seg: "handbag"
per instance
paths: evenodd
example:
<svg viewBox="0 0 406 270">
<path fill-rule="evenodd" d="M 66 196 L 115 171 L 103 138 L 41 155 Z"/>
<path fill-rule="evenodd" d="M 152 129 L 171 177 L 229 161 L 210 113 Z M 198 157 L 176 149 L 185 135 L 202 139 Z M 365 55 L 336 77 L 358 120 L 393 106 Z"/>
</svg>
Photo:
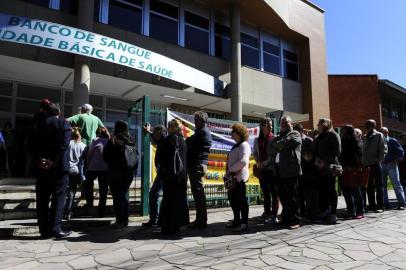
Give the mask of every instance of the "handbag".
<svg viewBox="0 0 406 270">
<path fill-rule="evenodd" d="M 345 168 L 342 175 L 343 181 L 343 185 L 349 187 L 367 187 L 369 178 L 370 168 L 368 167 L 363 167 L 359 168 L 357 167 L 351 167 L 349 168 Z"/>
<path fill-rule="evenodd" d="M 262 170 L 259 168 L 257 164 L 254 164 L 253 167 L 253 174 L 255 177 L 260 178 L 262 174 Z"/>
<path fill-rule="evenodd" d="M 179 149 L 178 135 L 177 137 L 176 135 L 176 140 L 175 147 L 173 165 L 173 171 L 176 176 L 179 176 L 184 170 L 184 168 L 182 160 L 180 156 Z"/>
<path fill-rule="evenodd" d="M 228 190 L 231 190 L 235 188 L 237 183 L 237 179 L 236 177 L 231 175 L 232 174 L 225 174 L 223 178 L 225 188 Z"/>
</svg>

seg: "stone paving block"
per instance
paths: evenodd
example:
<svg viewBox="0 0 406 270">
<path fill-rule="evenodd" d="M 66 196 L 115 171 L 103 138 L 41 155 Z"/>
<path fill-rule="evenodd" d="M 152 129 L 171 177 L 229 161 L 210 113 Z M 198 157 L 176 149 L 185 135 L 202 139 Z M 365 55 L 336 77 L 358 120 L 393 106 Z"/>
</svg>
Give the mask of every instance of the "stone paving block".
<svg viewBox="0 0 406 270">
<path fill-rule="evenodd" d="M 396 249 L 391 247 L 391 246 L 380 243 L 369 243 L 369 247 L 372 252 L 377 256 L 380 257 L 388 254 L 394 251 Z"/>
<path fill-rule="evenodd" d="M 3 270 L 26 270 L 33 269 L 40 266 L 41 264 L 36 261 L 31 260 L 31 261 L 26 262 L 19 264 L 18 264 L 4 268 L 1 269 Z"/>
<path fill-rule="evenodd" d="M 72 260 L 79 257 L 79 255 L 63 255 L 58 254 L 51 256 L 47 256 L 39 258 L 37 258 L 37 261 L 45 263 L 64 263 Z"/>
<path fill-rule="evenodd" d="M 221 263 L 213 264 L 211 267 L 211 269 L 220 270 L 231 270 L 236 268 L 236 265 L 232 263 L 223 262 Z"/>
<path fill-rule="evenodd" d="M 308 248 L 304 248 L 302 251 L 302 255 L 305 257 L 315 259 L 323 260 L 327 261 L 331 260 L 331 257 L 320 251 Z"/>
<path fill-rule="evenodd" d="M 162 270 L 173 269 L 173 266 L 170 264 L 160 259 L 155 259 L 155 260 L 145 263 L 137 269 L 142 270 Z"/>
<path fill-rule="evenodd" d="M 353 259 L 353 260 L 364 261 L 371 261 L 376 259 L 377 257 L 373 254 L 369 252 L 362 251 L 358 251 L 346 250 L 345 252 L 344 250 L 344 254 L 349 257 Z"/>
<path fill-rule="evenodd" d="M 340 255 L 328 255 L 332 258 L 340 262 L 349 262 L 353 261 L 353 259 L 343 254 L 338 254 Z"/>
<path fill-rule="evenodd" d="M 309 270 L 313 268 L 314 268 L 314 266 L 300 263 L 296 263 L 287 261 L 279 263 L 275 266 L 281 267 L 280 268 L 296 270 Z"/>
<path fill-rule="evenodd" d="M 352 244 L 340 243 L 339 246 L 346 250 L 357 251 L 364 251 L 369 252 L 370 250 L 369 246 L 367 245 L 370 243 L 366 242 L 359 242 L 362 244 Z"/>
<path fill-rule="evenodd" d="M 64 263 L 45 263 L 43 264 L 42 264 L 37 267 L 33 268 L 33 270 L 71 270 L 73 269 L 66 264 Z"/>
<path fill-rule="evenodd" d="M 14 265 L 18 265 L 23 263 L 32 261 L 34 259 L 30 258 L 18 258 L 11 256 L 9 256 L 2 260 L 0 260 L 0 268 L 13 267 Z"/>
<path fill-rule="evenodd" d="M 400 261 L 398 262 L 388 262 L 387 264 L 397 268 L 400 269 L 406 269 L 406 261 Z"/>
<path fill-rule="evenodd" d="M 323 246 L 319 244 L 308 244 L 310 245 L 306 245 L 310 248 L 321 252 L 330 255 L 338 255 L 343 253 L 343 250 L 337 246 L 339 248 L 333 248 L 325 246 Z"/>
<path fill-rule="evenodd" d="M 128 261 L 132 261 L 132 259 L 131 252 L 127 249 L 120 249 L 118 250 L 114 250 L 106 252 L 106 253 L 95 255 L 94 258 L 97 263 L 103 265 L 107 265 L 112 266 L 116 265 L 121 264 Z"/>
<path fill-rule="evenodd" d="M 275 265 L 279 263 L 284 262 L 285 260 L 277 256 L 271 255 L 260 255 L 260 259 L 266 264 L 270 266 Z"/>
<path fill-rule="evenodd" d="M 87 255 L 77 258 L 74 259 L 68 262 L 68 264 L 76 270 L 77 269 L 85 269 L 95 267 L 98 265 L 95 261 L 93 257 L 94 256 L 88 256 Z"/>
<path fill-rule="evenodd" d="M 338 263 L 330 264 L 327 266 L 335 270 L 343 270 L 352 269 L 356 267 L 358 267 L 365 264 L 365 262 L 356 261 L 350 262 Z"/>
<path fill-rule="evenodd" d="M 393 267 L 383 264 L 374 264 L 368 263 L 361 266 L 353 268 L 355 270 L 372 270 L 370 269 L 377 270 L 388 270 L 393 268 Z"/>
</svg>

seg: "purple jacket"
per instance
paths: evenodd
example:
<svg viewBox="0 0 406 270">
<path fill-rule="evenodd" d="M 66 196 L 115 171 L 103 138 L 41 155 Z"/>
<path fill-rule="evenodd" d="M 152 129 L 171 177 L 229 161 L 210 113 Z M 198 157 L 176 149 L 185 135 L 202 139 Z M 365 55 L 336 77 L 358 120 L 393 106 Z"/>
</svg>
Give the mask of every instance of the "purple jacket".
<svg viewBox="0 0 406 270">
<path fill-rule="evenodd" d="M 91 143 L 87 152 L 86 160 L 87 162 L 87 170 L 90 171 L 107 171 L 107 167 L 108 167 L 103 158 L 103 150 L 109 139 L 107 138 L 100 137 L 96 137 Z"/>
</svg>

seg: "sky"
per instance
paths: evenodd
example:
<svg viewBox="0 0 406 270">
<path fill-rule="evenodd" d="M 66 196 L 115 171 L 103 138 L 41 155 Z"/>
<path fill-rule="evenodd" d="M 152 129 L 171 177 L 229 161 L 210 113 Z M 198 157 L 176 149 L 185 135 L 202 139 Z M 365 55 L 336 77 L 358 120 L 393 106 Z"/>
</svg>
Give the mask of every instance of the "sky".
<svg viewBox="0 0 406 270">
<path fill-rule="evenodd" d="M 325 11 L 325 19 L 327 51 L 328 74 L 377 74 L 380 79 L 387 79 L 401 86 L 406 88 L 406 0 L 310 0 Z"/>
</svg>

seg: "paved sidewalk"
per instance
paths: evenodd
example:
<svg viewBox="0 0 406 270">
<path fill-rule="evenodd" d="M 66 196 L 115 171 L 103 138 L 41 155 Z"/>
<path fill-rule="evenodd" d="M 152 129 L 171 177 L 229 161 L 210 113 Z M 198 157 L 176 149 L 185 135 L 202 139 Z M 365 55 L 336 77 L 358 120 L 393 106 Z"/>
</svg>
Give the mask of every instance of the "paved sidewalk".
<svg viewBox="0 0 406 270">
<path fill-rule="evenodd" d="M 387 211 L 381 214 L 367 214 L 365 219 L 359 220 L 340 221 L 336 226 L 316 225 L 306 225 L 296 230 L 279 229 L 255 221 L 255 217 L 262 213 L 261 206 L 250 207 L 250 230 L 242 235 L 232 233 L 223 226 L 233 216 L 229 208 L 209 213 L 209 227 L 205 230 L 197 230 L 183 229 L 182 238 L 174 239 L 163 238 L 157 230 L 140 228 L 140 222 L 132 222 L 128 228 L 119 230 L 112 229 L 111 226 L 77 226 L 81 229 L 65 240 L 39 240 L 37 234 L 16 236 L 9 240 L 0 240 L 0 269 L 53 269 L 57 270 L 70 269 L 214 269 L 369 269 L 406 269 L 406 211 Z M 342 197 L 339 204 L 343 206 Z M 85 224 L 87 220 L 80 220 Z"/>
</svg>

